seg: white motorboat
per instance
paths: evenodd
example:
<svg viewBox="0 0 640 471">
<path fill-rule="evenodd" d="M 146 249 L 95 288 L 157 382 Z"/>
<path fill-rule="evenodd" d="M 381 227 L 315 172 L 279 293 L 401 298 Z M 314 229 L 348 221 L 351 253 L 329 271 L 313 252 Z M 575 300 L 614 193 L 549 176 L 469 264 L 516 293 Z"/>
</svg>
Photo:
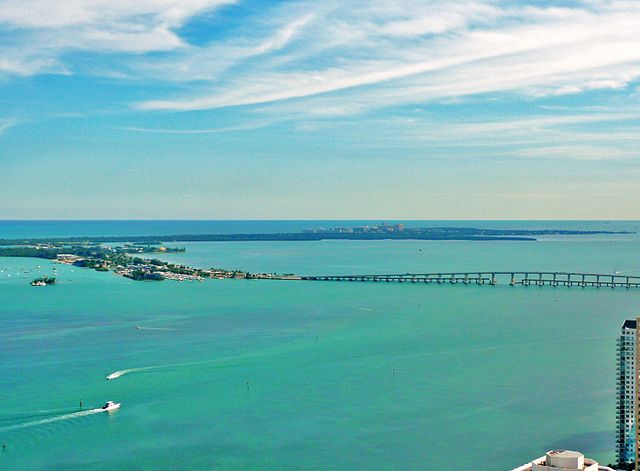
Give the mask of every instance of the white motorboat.
<svg viewBox="0 0 640 471">
<path fill-rule="evenodd" d="M 108 401 L 101 409 L 105 411 L 110 411 L 118 409 L 121 405 L 121 403 L 115 403 L 112 401 Z"/>
</svg>

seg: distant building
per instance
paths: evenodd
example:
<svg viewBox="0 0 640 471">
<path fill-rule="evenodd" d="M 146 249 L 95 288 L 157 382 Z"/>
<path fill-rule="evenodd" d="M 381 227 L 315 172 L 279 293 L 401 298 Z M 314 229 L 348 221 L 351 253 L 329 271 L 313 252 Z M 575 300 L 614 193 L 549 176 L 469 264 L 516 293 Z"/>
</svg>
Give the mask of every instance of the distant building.
<svg viewBox="0 0 640 471">
<path fill-rule="evenodd" d="M 601 466 L 594 460 L 587 458 L 580 452 L 568 450 L 553 450 L 547 452 L 546 455 L 532 461 L 522 466 L 513 469 L 512 471 L 613 471 L 610 467 Z"/>
<path fill-rule="evenodd" d="M 78 260 L 83 259 L 80 256 L 72 254 L 57 254 L 56 259 L 57 261 L 67 263 L 71 263 Z"/>
<path fill-rule="evenodd" d="M 636 372 L 637 356 L 637 343 L 638 339 L 637 332 L 637 320 L 626 320 L 622 326 L 617 345 L 617 378 L 616 401 L 616 463 L 622 467 L 632 463 L 636 463 L 638 452 L 637 446 L 638 442 L 637 431 L 637 410 L 636 406 L 638 389 Z"/>
</svg>

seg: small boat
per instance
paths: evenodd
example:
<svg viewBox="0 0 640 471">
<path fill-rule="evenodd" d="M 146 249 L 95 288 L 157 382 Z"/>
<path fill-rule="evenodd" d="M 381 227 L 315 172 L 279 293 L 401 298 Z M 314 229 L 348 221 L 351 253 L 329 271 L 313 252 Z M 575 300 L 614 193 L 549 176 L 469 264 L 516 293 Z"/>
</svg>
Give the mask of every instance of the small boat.
<svg viewBox="0 0 640 471">
<path fill-rule="evenodd" d="M 109 411 L 118 409 L 121 405 L 121 403 L 115 403 L 112 401 L 108 401 L 101 409 L 105 411 Z"/>
</svg>

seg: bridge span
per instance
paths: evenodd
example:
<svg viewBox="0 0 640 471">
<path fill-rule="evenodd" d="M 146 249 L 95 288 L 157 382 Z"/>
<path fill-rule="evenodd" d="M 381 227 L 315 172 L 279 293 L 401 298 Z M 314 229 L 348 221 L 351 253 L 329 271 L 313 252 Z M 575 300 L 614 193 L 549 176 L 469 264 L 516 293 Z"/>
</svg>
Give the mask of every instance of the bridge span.
<svg viewBox="0 0 640 471">
<path fill-rule="evenodd" d="M 506 271 L 488 271 L 484 272 L 419 273 L 365 275 L 328 275 L 300 276 L 299 279 L 310 281 L 337 281 L 360 282 L 382 282 L 456 284 L 462 284 L 495 285 L 500 284 L 530 286 L 562 286 L 626 288 L 640 288 L 640 276 L 631 276 L 616 274 L 581 273 L 571 272 Z"/>
</svg>

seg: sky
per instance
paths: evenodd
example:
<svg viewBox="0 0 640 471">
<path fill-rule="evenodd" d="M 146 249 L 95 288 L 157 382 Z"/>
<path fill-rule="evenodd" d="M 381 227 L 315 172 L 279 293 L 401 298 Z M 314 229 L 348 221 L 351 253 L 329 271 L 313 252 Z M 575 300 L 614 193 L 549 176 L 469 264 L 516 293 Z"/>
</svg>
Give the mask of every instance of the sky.
<svg viewBox="0 0 640 471">
<path fill-rule="evenodd" d="M 640 219 L 640 1 L 358 0 L 154 0 L 0 0 L 0 219 Z"/>
</svg>

